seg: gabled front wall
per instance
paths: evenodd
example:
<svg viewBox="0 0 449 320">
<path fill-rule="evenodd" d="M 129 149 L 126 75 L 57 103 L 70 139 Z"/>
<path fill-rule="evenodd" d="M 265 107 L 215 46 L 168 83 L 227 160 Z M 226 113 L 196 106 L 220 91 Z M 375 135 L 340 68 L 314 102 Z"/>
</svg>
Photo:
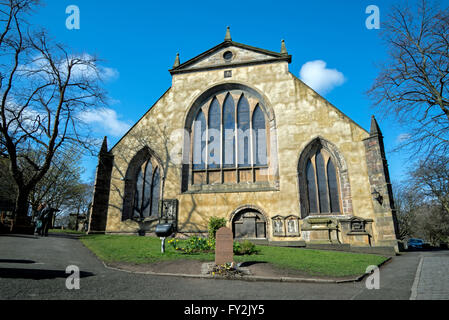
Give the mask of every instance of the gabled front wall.
<svg viewBox="0 0 449 320">
<path fill-rule="evenodd" d="M 369 134 L 295 77 L 289 71 L 287 62 L 274 63 L 232 68 L 232 78 L 224 78 L 224 69 L 178 74 L 173 75 L 172 86 L 149 111 L 111 151 L 114 155 L 110 198 L 106 232 L 136 232 L 139 228 L 139 223 L 130 220 L 122 222 L 121 215 L 124 193 L 124 179 L 128 164 L 134 155 L 146 145 L 158 156 L 164 168 L 163 199 L 179 199 L 179 216 L 178 229 L 182 232 L 205 232 L 210 216 L 220 216 L 226 218 L 231 227 L 230 218 L 238 208 L 249 205 L 259 208 L 267 222 L 267 236 L 274 241 L 287 239 L 274 237 L 270 218 L 277 216 L 301 216 L 298 179 L 298 160 L 303 149 L 316 137 L 321 137 L 334 145 L 346 162 L 349 177 L 351 202 L 347 208 L 348 214 L 367 219 L 374 219 L 374 211 L 368 174 L 363 139 L 369 138 Z M 220 193 L 181 193 L 181 167 L 180 162 L 183 153 L 184 123 L 189 109 L 199 95 L 209 88 L 227 82 L 240 83 L 255 89 L 265 97 L 267 102 L 274 112 L 277 132 L 277 154 L 279 174 L 279 191 Z M 377 234 L 374 223 L 372 241 L 376 242 L 382 235 Z"/>
</svg>

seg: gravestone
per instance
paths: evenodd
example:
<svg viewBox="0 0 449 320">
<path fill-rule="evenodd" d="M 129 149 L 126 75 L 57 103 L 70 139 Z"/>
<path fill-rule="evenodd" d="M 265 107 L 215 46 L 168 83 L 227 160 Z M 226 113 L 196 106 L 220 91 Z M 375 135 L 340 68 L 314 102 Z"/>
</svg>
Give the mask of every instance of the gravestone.
<svg viewBox="0 0 449 320">
<path fill-rule="evenodd" d="M 216 233 L 216 238 L 215 261 L 215 265 L 222 265 L 228 263 L 233 263 L 233 235 L 230 229 L 226 227 L 221 227 Z"/>
</svg>

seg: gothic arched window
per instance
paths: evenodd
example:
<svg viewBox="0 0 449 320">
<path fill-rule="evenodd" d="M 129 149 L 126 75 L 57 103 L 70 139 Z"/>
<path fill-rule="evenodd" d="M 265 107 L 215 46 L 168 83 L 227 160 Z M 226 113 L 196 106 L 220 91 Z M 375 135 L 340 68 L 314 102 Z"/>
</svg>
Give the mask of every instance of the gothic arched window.
<svg viewBox="0 0 449 320">
<path fill-rule="evenodd" d="M 151 158 L 142 164 L 137 170 L 135 180 L 135 187 L 133 207 L 133 218 L 144 218 L 156 216 L 158 215 L 158 211 L 160 190 L 160 171 L 158 166 Z"/>
<path fill-rule="evenodd" d="M 330 154 L 324 148 L 320 148 L 308 158 L 305 171 L 305 175 L 307 182 L 308 207 L 310 215 L 323 214 L 340 214 L 340 199 L 337 172 Z"/>
<path fill-rule="evenodd" d="M 192 135 L 191 142 L 191 178 L 190 183 L 194 185 L 211 185 L 232 183 L 268 181 L 265 172 L 269 165 L 268 141 L 269 137 L 267 116 L 261 101 L 249 93 L 237 90 L 233 90 L 218 93 L 212 96 L 199 106 L 191 128 Z"/>
</svg>

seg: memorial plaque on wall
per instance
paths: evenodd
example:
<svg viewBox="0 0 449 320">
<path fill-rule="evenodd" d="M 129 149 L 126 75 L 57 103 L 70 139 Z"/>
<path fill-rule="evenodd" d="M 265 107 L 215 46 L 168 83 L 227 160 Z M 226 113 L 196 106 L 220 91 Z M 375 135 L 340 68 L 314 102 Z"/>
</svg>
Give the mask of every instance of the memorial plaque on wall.
<svg viewBox="0 0 449 320">
<path fill-rule="evenodd" d="M 278 215 L 272 218 L 272 224 L 273 236 L 278 236 L 282 237 L 285 236 L 284 222 L 284 218 Z"/>
<path fill-rule="evenodd" d="M 365 224 L 363 220 L 359 219 L 353 219 L 351 222 L 351 232 L 365 232 Z"/>
<path fill-rule="evenodd" d="M 178 200 L 176 199 L 165 199 L 161 201 L 160 202 L 160 222 L 163 223 L 171 223 L 174 225 L 175 229 L 177 229 L 178 207 Z"/>
<path fill-rule="evenodd" d="M 295 216 L 292 215 L 285 218 L 286 230 L 286 235 L 289 236 L 298 236 L 300 235 L 299 231 L 299 227 L 298 224 L 299 218 Z"/>
</svg>

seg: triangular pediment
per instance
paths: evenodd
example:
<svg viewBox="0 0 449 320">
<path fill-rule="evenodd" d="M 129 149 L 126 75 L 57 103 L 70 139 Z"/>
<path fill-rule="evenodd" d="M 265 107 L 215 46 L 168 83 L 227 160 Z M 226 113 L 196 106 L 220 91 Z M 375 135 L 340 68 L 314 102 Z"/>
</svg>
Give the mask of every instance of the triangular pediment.
<svg viewBox="0 0 449 320">
<path fill-rule="evenodd" d="M 258 48 L 230 41 L 224 41 L 224 42 L 176 67 L 170 70 L 171 74 L 183 73 L 213 69 L 228 68 L 246 65 L 259 64 L 280 61 L 284 61 L 291 62 L 291 56 L 287 54 L 283 54 Z"/>
</svg>

